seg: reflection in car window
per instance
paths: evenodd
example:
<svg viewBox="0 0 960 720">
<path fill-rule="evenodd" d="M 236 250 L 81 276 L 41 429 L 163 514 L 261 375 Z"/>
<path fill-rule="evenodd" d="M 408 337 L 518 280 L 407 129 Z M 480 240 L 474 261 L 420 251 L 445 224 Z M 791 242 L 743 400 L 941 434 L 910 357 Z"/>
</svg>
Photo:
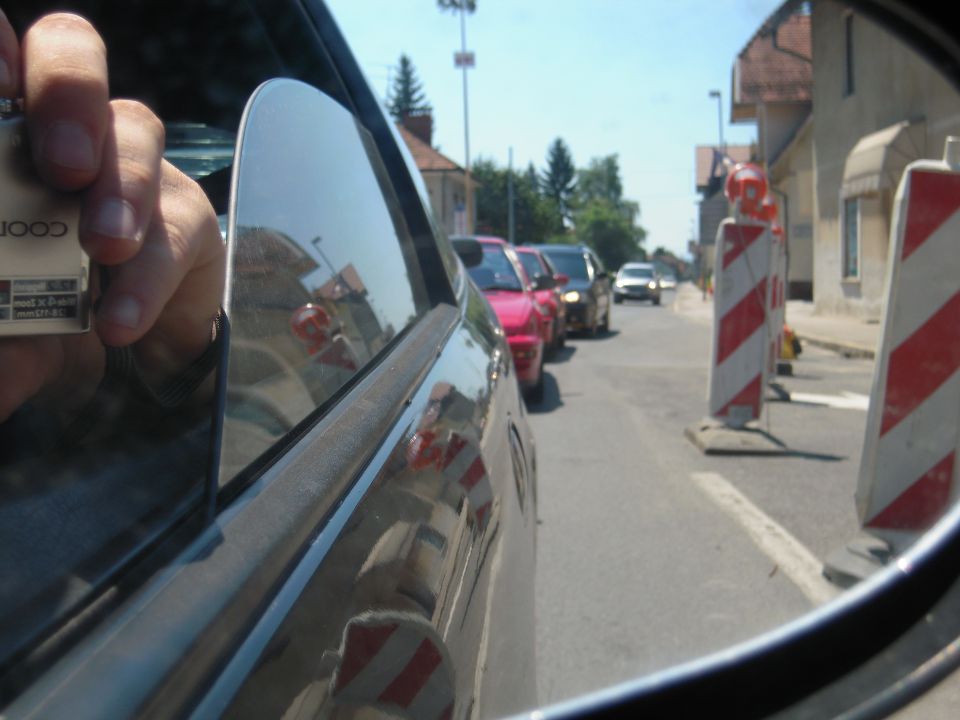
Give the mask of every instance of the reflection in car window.
<svg viewBox="0 0 960 720">
<path fill-rule="evenodd" d="M 253 103 L 271 101 L 272 94 L 284 92 L 301 104 L 282 116 L 251 113 L 242 142 L 236 209 L 237 234 L 231 269 L 231 341 L 221 476 L 224 482 L 255 460 L 316 409 L 327 403 L 427 308 L 426 292 L 414 258 L 414 249 L 380 159 L 368 135 L 340 105 L 311 88 L 288 81 L 262 89 Z M 279 135 L 289 143 L 280 152 L 274 139 Z M 314 130 L 322 122 L 324 133 Z"/>
<path fill-rule="evenodd" d="M 587 261 L 581 253 L 563 252 L 559 251 L 555 252 L 545 251 L 545 253 L 557 268 L 559 272 L 569 275 L 571 278 L 585 280 L 589 279 Z"/>
<path fill-rule="evenodd" d="M 483 244 L 483 259 L 481 264 L 469 269 L 469 274 L 481 290 L 523 290 L 523 284 L 514 267 L 502 246 L 491 244 Z"/>
<path fill-rule="evenodd" d="M 538 275 L 546 273 L 544 269 L 541 265 L 540 261 L 537 255 L 527 252 L 518 252 L 517 255 L 529 278 L 532 280 Z"/>
</svg>

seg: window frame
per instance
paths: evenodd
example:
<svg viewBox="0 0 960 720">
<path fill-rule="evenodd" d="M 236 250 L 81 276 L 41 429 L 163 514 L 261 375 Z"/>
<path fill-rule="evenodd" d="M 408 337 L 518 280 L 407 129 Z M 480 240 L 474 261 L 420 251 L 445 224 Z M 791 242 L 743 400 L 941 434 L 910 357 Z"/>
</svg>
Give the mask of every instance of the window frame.
<svg viewBox="0 0 960 720">
<path fill-rule="evenodd" d="M 843 25 L 842 29 L 844 54 L 843 63 L 843 79 L 842 97 L 845 98 L 852 96 L 855 92 L 856 85 L 855 81 L 854 42 L 854 13 L 848 10 L 844 13 L 842 21 Z"/>
<path fill-rule="evenodd" d="M 862 196 L 841 197 L 840 244 L 840 261 L 841 279 L 845 282 L 860 282 L 862 273 L 862 209 Z M 851 240 L 849 236 L 849 216 L 847 210 L 849 203 L 856 203 L 855 217 L 856 221 L 856 237 L 852 239 L 855 246 L 855 265 L 854 272 L 850 272 L 850 263 L 851 255 L 849 251 L 849 244 Z"/>
</svg>

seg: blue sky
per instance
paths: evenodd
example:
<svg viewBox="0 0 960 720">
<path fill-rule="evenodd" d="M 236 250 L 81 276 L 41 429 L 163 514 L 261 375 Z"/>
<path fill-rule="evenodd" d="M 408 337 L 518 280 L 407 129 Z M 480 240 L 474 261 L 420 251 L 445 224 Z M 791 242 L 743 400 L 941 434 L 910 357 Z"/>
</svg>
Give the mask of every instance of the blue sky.
<svg viewBox="0 0 960 720">
<path fill-rule="evenodd" d="M 733 59 L 780 0 L 477 0 L 477 12 L 467 16 L 467 47 L 476 53 L 476 67 L 468 72 L 471 159 L 486 157 L 505 167 L 512 146 L 514 166 L 522 170 L 531 161 L 542 170 L 548 146 L 558 135 L 566 141 L 579 168 L 592 158 L 618 152 L 626 197 L 640 202 L 640 223 L 648 231 L 647 248 L 664 247 L 685 256 L 687 240 L 696 237 L 697 195 L 694 188 L 694 145 L 718 142 L 717 100 L 707 97 L 712 88 L 723 92 L 724 139 L 728 144 L 748 143 L 757 136 L 754 124 L 729 125 L 730 78 Z M 401 52 L 410 55 L 435 115 L 434 145 L 457 162 L 464 162 L 462 75 L 453 65 L 453 53 L 461 47 L 459 15 L 438 10 L 435 0 L 326 0 L 374 89 L 383 97 Z"/>
</svg>

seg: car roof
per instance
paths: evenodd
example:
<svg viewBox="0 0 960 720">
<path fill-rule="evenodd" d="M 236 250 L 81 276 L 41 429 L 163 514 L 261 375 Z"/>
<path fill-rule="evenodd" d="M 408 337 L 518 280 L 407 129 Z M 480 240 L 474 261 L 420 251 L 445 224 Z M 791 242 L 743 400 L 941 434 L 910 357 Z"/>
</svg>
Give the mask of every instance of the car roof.
<svg viewBox="0 0 960 720">
<path fill-rule="evenodd" d="M 622 265 L 620 269 L 634 269 L 647 268 L 652 269 L 656 266 L 652 263 L 644 262 L 627 262 Z"/>
<path fill-rule="evenodd" d="M 586 246 L 580 245 L 554 244 L 533 244 L 535 245 L 528 246 L 542 251 L 559 252 L 567 252 L 577 254 L 581 254 L 587 250 Z"/>
</svg>

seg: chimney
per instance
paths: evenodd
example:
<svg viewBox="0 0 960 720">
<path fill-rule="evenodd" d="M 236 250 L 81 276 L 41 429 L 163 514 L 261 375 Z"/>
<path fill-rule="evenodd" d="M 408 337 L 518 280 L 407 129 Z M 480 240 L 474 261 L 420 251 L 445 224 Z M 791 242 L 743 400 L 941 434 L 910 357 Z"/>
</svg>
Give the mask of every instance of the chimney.
<svg viewBox="0 0 960 720">
<path fill-rule="evenodd" d="M 416 137 L 432 148 L 432 135 L 433 125 L 432 114 L 430 110 L 426 110 L 413 113 L 408 113 L 404 114 L 401 121 L 403 126 Z"/>
</svg>

